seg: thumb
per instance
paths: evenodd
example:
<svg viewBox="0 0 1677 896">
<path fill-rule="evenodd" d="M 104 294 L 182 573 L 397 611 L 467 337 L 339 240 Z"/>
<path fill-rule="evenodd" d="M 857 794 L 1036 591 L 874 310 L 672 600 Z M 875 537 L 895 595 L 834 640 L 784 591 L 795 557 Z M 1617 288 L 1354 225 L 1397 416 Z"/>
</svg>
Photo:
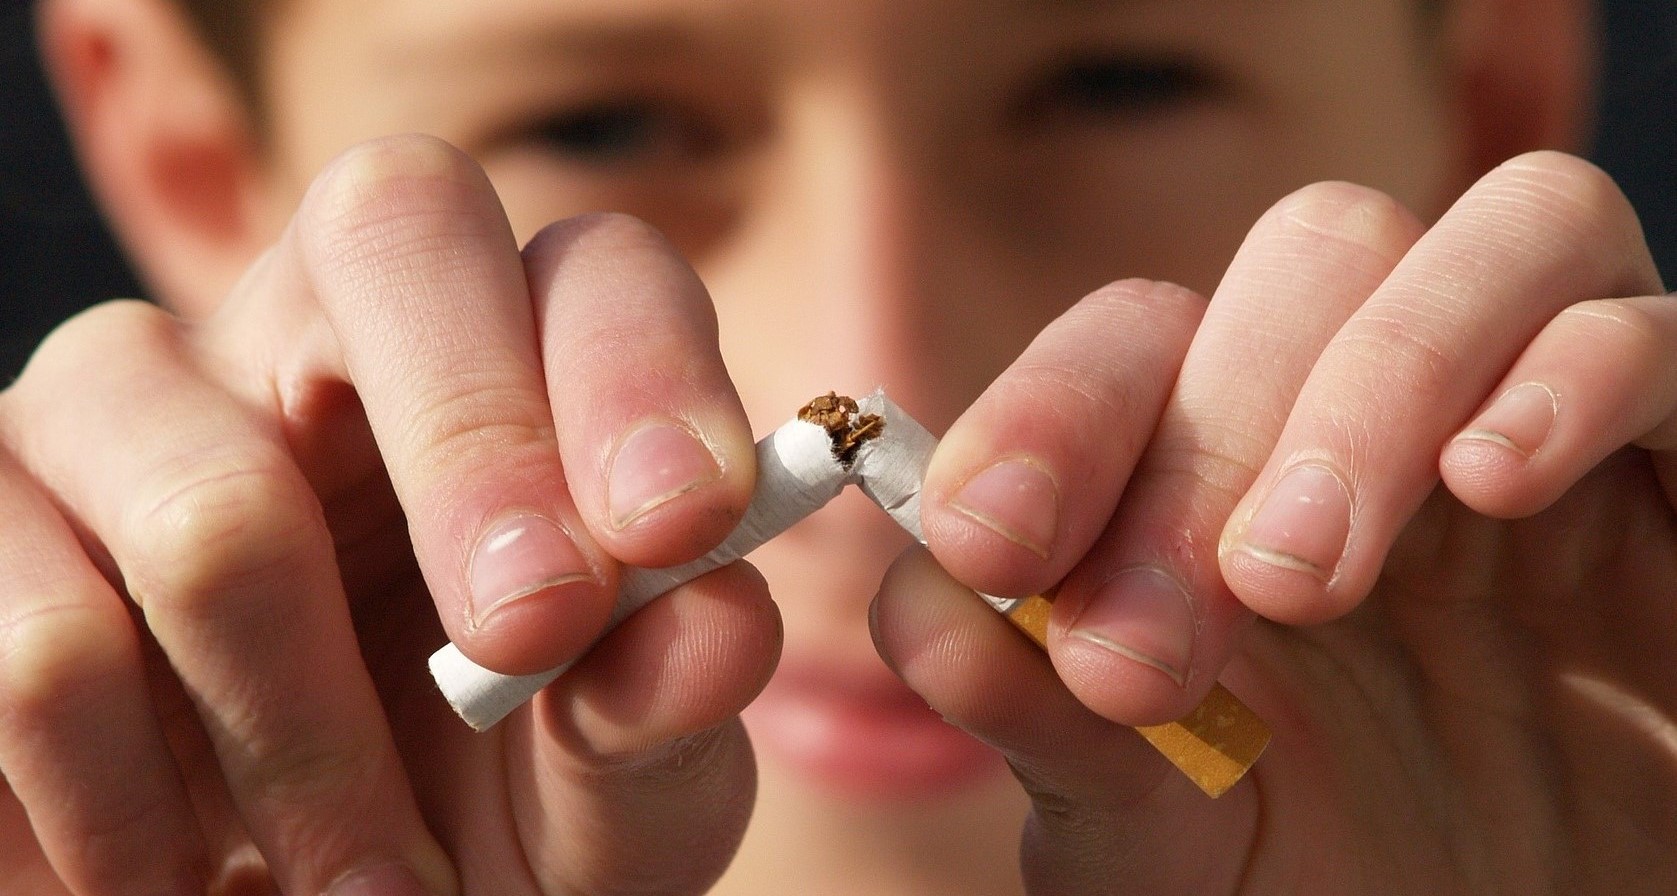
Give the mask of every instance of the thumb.
<svg viewBox="0 0 1677 896">
<path fill-rule="evenodd" d="M 755 797 L 756 767 L 738 714 L 766 684 L 780 651 L 780 619 L 759 573 L 738 562 L 672 591 L 627 619 L 525 711 L 508 718 L 507 789 L 529 864 L 544 893 L 704 893 L 729 865 L 743 835 Z"/>
<path fill-rule="evenodd" d="M 1020 853 L 1024 878 L 1032 895 L 1110 892 L 1121 882 L 1126 891 L 1157 893 L 1213 893 L 1234 891 L 1244 862 L 1244 849 L 1220 849 L 1204 855 L 1198 845 L 1251 843 L 1256 826 L 1256 794 L 1251 787 L 1236 788 L 1216 802 L 1208 799 L 1132 729 L 1107 720 L 1080 704 L 1058 679 L 1046 657 L 971 591 L 950 577 L 925 550 L 914 547 L 888 570 L 873 608 L 874 637 L 887 662 L 945 718 L 1001 751 L 1033 802 Z"/>
</svg>

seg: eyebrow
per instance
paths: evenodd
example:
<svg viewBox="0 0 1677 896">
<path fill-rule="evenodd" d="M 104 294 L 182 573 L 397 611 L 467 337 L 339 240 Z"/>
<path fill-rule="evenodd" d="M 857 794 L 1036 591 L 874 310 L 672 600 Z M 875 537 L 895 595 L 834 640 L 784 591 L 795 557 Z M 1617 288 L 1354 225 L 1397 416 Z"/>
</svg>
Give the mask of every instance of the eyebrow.
<svg viewBox="0 0 1677 896">
<path fill-rule="evenodd" d="M 600 14 L 533 11 L 483 25 L 477 18 L 453 27 L 441 24 L 427 27 L 411 45 L 429 59 L 441 58 L 477 62 L 487 55 L 531 59 L 561 56 L 582 58 L 632 55 L 638 58 L 664 58 L 710 43 L 704 36 L 717 30 L 715 26 L 694 16 L 659 13 Z"/>
<path fill-rule="evenodd" d="M 720 39 L 734 30 L 727 21 L 694 13 L 694 6 L 674 5 L 639 11 L 566 10 L 563 3 L 549 6 L 532 6 L 527 14 L 522 12 L 485 26 L 479 17 L 430 28 L 424 34 L 423 52 L 478 57 L 485 53 L 514 53 L 523 58 L 557 55 L 589 57 L 631 54 L 655 58 L 672 56 L 688 50 L 728 42 Z M 1005 11 L 1065 13 L 1110 11 L 1176 3 L 1181 0 L 996 0 L 994 8 Z"/>
<path fill-rule="evenodd" d="M 1093 10 L 1100 11 L 1147 5 L 1151 2 L 1177 2 L 1177 0 L 1013 0 L 1013 5 L 1029 8 L 1047 8 L 1055 10 Z"/>
</svg>

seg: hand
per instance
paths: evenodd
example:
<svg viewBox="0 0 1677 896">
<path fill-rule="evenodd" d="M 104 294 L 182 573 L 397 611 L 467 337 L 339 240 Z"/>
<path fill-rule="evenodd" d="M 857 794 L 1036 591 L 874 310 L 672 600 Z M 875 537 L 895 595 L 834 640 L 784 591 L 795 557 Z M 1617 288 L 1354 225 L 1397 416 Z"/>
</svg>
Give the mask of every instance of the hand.
<svg viewBox="0 0 1677 896">
<path fill-rule="evenodd" d="M 1677 304 L 1665 295 L 1630 207 L 1604 174 L 1570 157 L 1537 153 L 1493 171 L 1430 229 L 1384 196 L 1346 185 L 1315 185 L 1281 202 L 1256 225 L 1212 300 L 1203 306 L 1172 287 L 1123 282 L 1094 295 L 1044 334 L 948 433 L 930 471 L 924 519 L 933 555 L 907 554 L 888 576 L 874 607 L 875 638 L 893 666 L 943 714 L 1004 750 L 1034 801 L 1022 858 L 1031 893 L 1661 892 L 1677 874 L 1677 525 L 1677 362 Z M 1274 741 L 1247 780 L 1212 803 L 1120 724 L 1158 723 L 1186 713 L 1219 676 L 1274 727 Z M 1051 667 L 965 588 L 1012 596 L 1043 591 L 1061 582 L 1050 628 Z M 1182 360 L 1165 375 L 1149 366 L 1174 355 Z"/>
<path fill-rule="evenodd" d="M 7 892 L 239 892 L 273 883 L 285 892 L 408 893 L 702 892 L 728 863 L 752 805 L 755 770 L 736 715 L 766 681 L 779 647 L 778 619 L 760 578 L 743 564 L 695 581 L 636 615 L 533 704 L 487 735 L 475 735 L 453 716 L 425 672 L 425 657 L 450 637 L 481 665 L 526 673 L 574 658 L 596 637 L 612 602 L 617 562 L 661 565 L 692 559 L 727 534 L 747 503 L 754 474 L 750 429 L 718 355 L 712 310 L 700 282 L 657 235 L 627 218 L 595 217 L 553 225 L 521 252 L 482 171 L 444 144 L 410 136 L 351 150 L 318 179 L 286 232 L 211 318 L 189 323 L 137 302 L 105 306 L 63 327 L 0 405 L 0 770 L 0 862 Z"/>
</svg>

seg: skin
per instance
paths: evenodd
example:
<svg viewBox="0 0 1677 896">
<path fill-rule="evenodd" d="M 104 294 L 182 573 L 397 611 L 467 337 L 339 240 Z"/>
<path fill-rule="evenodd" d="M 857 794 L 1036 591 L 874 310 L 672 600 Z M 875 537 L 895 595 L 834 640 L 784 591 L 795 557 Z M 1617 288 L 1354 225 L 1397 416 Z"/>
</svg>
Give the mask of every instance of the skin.
<svg viewBox="0 0 1677 896">
<path fill-rule="evenodd" d="M 799 892 L 1152 893 L 1637 892 L 1671 875 L 1675 628 L 1670 624 L 1676 321 L 1629 206 L 1604 175 L 1572 156 L 1521 151 L 1575 143 L 1588 64 L 1582 8 L 1563 2 L 1460 2 L 1435 35 L 1420 32 L 1408 3 L 1215 2 L 1059 6 L 979 2 L 647 3 L 294 0 L 276 21 L 265 54 L 261 128 L 165 4 L 150 0 L 48 0 L 42 32 L 89 173 L 138 263 L 172 310 L 115 302 L 62 327 L 0 401 L 0 770 L 0 872 L 7 892 L 553 893 Z M 660 599 L 593 648 L 572 672 L 488 735 L 469 735 L 435 694 L 422 660 L 445 636 L 490 667 L 524 673 L 577 656 L 604 620 L 618 563 L 669 564 L 701 554 L 726 533 L 750 497 L 752 440 L 816 392 L 882 385 L 945 438 L 926 483 L 926 552 L 859 501 L 843 501 L 753 557 Z M 866 683 L 901 679 L 944 717 L 996 749 L 991 771 L 922 801 L 825 791 L 739 722 L 809 672 Z M 1270 752 L 1234 792 L 1208 802 L 1125 727 L 1180 716 L 1220 677 L 1276 729 Z M 1158 73 L 1156 48 L 1190 58 L 1197 79 L 1099 101 L 1042 74 L 1090 52 Z M 968 592 L 1034 593 L 1060 583 L 1047 661 Z M 578 104 L 650 97 L 666 104 L 625 144 L 574 141 Z M 678 26 L 574 46 L 545 38 L 618 18 Z"/>
</svg>

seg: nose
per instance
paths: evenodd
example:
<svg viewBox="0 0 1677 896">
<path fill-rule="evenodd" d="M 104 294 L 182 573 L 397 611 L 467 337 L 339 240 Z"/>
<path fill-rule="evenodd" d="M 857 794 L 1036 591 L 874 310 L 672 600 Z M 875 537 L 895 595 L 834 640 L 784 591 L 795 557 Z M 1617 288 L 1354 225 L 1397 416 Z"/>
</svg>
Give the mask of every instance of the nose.
<svg viewBox="0 0 1677 896">
<path fill-rule="evenodd" d="M 971 319 L 970 290 L 955 250 L 963 236 L 937 197 L 937 181 L 924 162 L 926 155 L 864 102 L 829 96 L 789 105 L 730 237 L 713 246 L 699 268 L 717 306 L 723 354 L 759 435 L 780 424 L 812 397 L 833 390 L 858 396 L 880 386 L 939 433 L 996 372 L 987 368 L 989 349 L 972 338 L 985 324 Z M 851 489 L 833 504 L 753 556 L 781 597 L 789 644 L 820 644 L 829 652 L 872 657 L 860 616 L 886 565 L 910 540 L 892 521 Z"/>
<path fill-rule="evenodd" d="M 706 275 L 721 318 L 724 351 L 758 427 L 771 425 L 811 396 L 830 389 L 855 393 L 883 387 L 936 431 L 950 423 L 1017 349 L 1004 293 L 1010 278 L 998 265 L 998 254 L 983 249 L 983 222 L 959 213 L 947 175 L 940 173 L 930 141 L 863 102 L 830 98 L 799 104 L 786 118 L 734 235 L 710 257 Z"/>
</svg>

